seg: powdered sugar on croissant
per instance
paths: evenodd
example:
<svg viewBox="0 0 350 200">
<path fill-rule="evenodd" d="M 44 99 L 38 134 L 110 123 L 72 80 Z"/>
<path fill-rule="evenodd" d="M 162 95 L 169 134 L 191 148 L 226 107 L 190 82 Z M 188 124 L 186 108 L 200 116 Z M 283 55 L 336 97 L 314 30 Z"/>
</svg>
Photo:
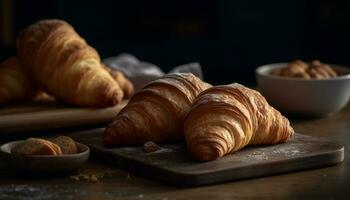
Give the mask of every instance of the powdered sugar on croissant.
<svg viewBox="0 0 350 200">
<path fill-rule="evenodd" d="M 288 120 L 284 117 L 279 112 L 269 105 L 263 96 L 258 92 L 236 83 L 236 84 L 212 87 L 200 94 L 194 102 L 192 107 L 185 120 L 184 129 L 186 142 L 189 153 L 198 160 L 213 160 L 223 156 L 226 154 L 234 152 L 248 145 L 265 144 L 274 144 L 284 142 L 293 135 L 294 131 Z"/>
</svg>

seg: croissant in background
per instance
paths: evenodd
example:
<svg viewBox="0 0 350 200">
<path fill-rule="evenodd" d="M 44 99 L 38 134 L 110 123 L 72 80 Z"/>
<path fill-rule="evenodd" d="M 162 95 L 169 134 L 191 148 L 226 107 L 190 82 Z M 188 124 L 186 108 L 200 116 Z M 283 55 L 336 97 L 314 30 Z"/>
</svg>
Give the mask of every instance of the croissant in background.
<svg viewBox="0 0 350 200">
<path fill-rule="evenodd" d="M 3 104 L 12 102 L 30 100 L 36 93 L 36 88 L 32 82 L 27 76 L 22 68 L 20 61 L 15 57 L 11 57 L 6 60 L 0 64 L 0 104 Z"/>
<path fill-rule="evenodd" d="M 104 142 L 105 145 L 110 146 L 133 145 L 142 144 L 147 141 L 160 142 L 179 139 L 183 138 L 183 134 L 182 127 L 184 118 L 190 108 L 195 97 L 202 91 L 210 87 L 210 85 L 200 80 L 200 79 L 189 73 L 178 73 L 167 75 L 148 84 L 140 91 L 134 94 L 127 106 L 122 109 L 118 114 L 114 122 L 109 125 L 106 129 L 103 136 Z"/>
<path fill-rule="evenodd" d="M 71 25 L 64 21 L 60 20 L 42 20 L 29 26 L 20 33 L 17 39 L 17 48 L 19 57 L 23 64 L 26 71 L 38 84 L 41 88 L 59 100 L 79 106 L 104 107 L 116 105 L 120 102 L 123 96 L 123 92 L 119 86 L 113 79 L 109 73 L 101 67 L 100 58 L 96 50 L 89 46 L 75 31 Z"/>
<path fill-rule="evenodd" d="M 101 65 L 106 71 L 110 72 L 109 73 L 112 77 L 119 85 L 123 91 L 124 95 L 124 98 L 129 98 L 134 92 L 134 88 L 132 83 L 125 77 L 123 73 L 117 70 L 109 68 L 103 64 Z M 46 102 L 55 101 L 55 97 L 52 96 L 43 91 L 39 91 L 37 95 L 35 96 L 33 100 L 35 101 Z"/>
<path fill-rule="evenodd" d="M 111 68 L 106 66 L 107 65 L 102 64 L 103 68 L 108 71 L 113 78 L 119 85 L 123 91 L 125 97 L 130 97 L 134 92 L 134 87 L 131 81 L 127 79 L 121 71 L 114 69 Z"/>
<path fill-rule="evenodd" d="M 194 102 L 192 107 L 187 116 L 184 125 L 185 139 L 189 153 L 195 158 L 203 161 L 214 160 L 225 155 L 236 151 L 248 145 L 267 144 L 274 144 L 286 141 L 294 132 L 287 119 L 276 110 L 268 104 L 264 97 L 257 91 L 247 88 L 239 84 L 230 84 L 232 85 L 218 86 L 210 88 L 199 95 Z"/>
</svg>

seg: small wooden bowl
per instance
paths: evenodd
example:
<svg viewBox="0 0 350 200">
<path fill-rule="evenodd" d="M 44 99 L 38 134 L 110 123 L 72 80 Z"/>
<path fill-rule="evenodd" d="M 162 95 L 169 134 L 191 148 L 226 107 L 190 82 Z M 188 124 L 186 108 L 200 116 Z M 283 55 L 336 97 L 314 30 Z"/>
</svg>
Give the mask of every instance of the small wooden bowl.
<svg viewBox="0 0 350 200">
<path fill-rule="evenodd" d="M 89 159 L 90 151 L 89 147 L 85 145 L 80 143 L 76 143 L 78 148 L 78 153 L 74 154 L 65 154 L 56 156 L 50 155 L 24 155 L 12 154 L 11 150 L 17 145 L 24 141 L 22 140 L 20 141 L 15 141 L 4 144 L 0 147 L 0 156 L 11 169 L 28 172 L 47 173 L 60 173 L 73 171 L 77 169 L 85 163 Z"/>
</svg>

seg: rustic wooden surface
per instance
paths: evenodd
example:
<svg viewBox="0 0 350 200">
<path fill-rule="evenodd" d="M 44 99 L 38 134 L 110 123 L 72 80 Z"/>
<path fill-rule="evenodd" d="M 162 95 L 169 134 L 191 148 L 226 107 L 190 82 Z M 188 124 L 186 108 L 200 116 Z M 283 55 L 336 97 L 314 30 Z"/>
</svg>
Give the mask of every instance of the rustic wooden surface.
<svg viewBox="0 0 350 200">
<path fill-rule="evenodd" d="M 76 173 L 91 174 L 96 174 L 99 178 L 99 183 L 91 183 L 85 180 L 77 181 L 68 176 L 54 177 L 30 177 L 16 173 L 12 173 L 5 167 L 3 163 L 0 163 L 0 199 L 117 199 L 196 199 L 200 200 L 205 199 L 293 199 L 347 199 L 350 195 L 350 107 L 349 105 L 342 111 L 333 115 L 319 119 L 304 119 L 292 120 L 293 127 L 298 132 L 316 137 L 333 140 L 345 146 L 345 158 L 343 164 L 325 168 L 259 178 L 193 188 L 180 188 L 136 176 L 109 166 L 97 163 L 92 161 L 82 168 Z"/>
<path fill-rule="evenodd" d="M 118 112 L 126 105 L 126 100 L 121 103 L 113 107 L 105 108 L 82 108 L 69 106 L 53 102 L 33 102 L 0 107 L 0 135 L 13 135 L 18 133 L 51 130 L 60 128 L 75 127 L 98 125 L 105 125 L 112 121 Z"/>
<path fill-rule="evenodd" d="M 116 148 L 106 148 L 103 144 L 102 138 L 103 128 L 99 128 L 75 133 L 72 137 L 77 141 L 90 146 L 91 150 L 99 160 L 130 172 L 146 177 L 185 187 L 211 184 L 270 175 L 323 167 L 341 163 L 344 156 L 344 150 L 343 146 L 332 142 L 309 136 L 296 133 L 288 142 L 275 145 L 269 145 L 251 146 L 217 160 L 208 162 L 198 162 L 189 156 L 184 145 L 178 142 L 164 144 L 160 144 L 160 150 L 150 153 L 143 152 L 142 145 Z"/>
</svg>

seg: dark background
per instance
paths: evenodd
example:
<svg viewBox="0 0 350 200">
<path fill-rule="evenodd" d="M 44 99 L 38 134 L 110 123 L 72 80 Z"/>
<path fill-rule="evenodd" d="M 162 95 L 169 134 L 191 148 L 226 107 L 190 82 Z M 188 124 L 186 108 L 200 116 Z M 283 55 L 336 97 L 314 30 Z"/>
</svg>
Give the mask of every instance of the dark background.
<svg viewBox="0 0 350 200">
<path fill-rule="evenodd" d="M 156 64 L 166 72 L 175 66 L 189 62 L 197 61 L 201 63 L 206 80 L 214 84 L 223 84 L 237 81 L 246 84 L 254 85 L 254 69 L 260 65 L 275 62 L 284 62 L 299 58 L 304 60 L 317 59 L 327 62 L 346 65 L 350 65 L 349 53 L 350 41 L 350 1 L 330 0 L 313 1 L 307 0 L 245 1 L 223 0 L 173 1 L 161 0 L 153 1 L 149 0 L 139 1 L 130 0 L 126 1 L 98 0 L 91 1 L 57 0 L 37 0 L 33 1 L 23 0 L 0 0 L 10 2 L 11 6 L 5 9 L 11 9 L 13 41 L 8 44 L 0 43 L 0 58 L 3 59 L 15 53 L 14 37 L 24 27 L 43 18 L 60 18 L 66 20 L 73 25 L 79 34 L 87 40 L 89 44 L 98 50 L 102 58 L 118 55 L 123 52 L 128 52 L 143 60 Z"/>
</svg>

